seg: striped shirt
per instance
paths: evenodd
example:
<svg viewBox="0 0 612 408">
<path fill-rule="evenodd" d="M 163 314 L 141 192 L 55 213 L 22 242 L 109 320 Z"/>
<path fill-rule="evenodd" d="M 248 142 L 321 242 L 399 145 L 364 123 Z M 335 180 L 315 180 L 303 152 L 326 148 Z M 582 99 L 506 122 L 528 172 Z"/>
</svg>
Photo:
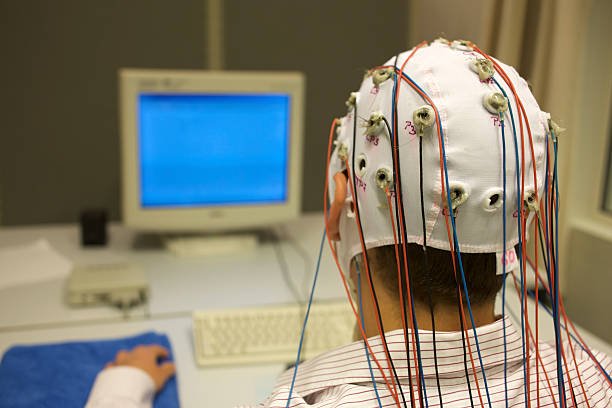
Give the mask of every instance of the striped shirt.
<svg viewBox="0 0 612 408">
<path fill-rule="evenodd" d="M 433 332 L 419 330 L 419 343 L 424 389 L 423 406 L 436 407 L 440 405 L 436 374 L 436 361 L 443 407 L 501 407 L 526 406 L 526 400 L 522 334 L 516 330 L 509 317 L 476 329 L 483 370 L 481 366 L 472 329 L 466 337 L 472 350 L 473 367 L 468 352 L 464 358 L 462 332 L 436 332 L 436 359 L 434 355 Z M 299 365 L 289 406 L 294 408 L 309 407 L 325 408 L 342 407 L 391 407 L 397 405 L 378 367 L 372 359 L 370 372 L 363 342 L 359 341 L 334 349 Z M 587 407 L 586 398 L 591 407 L 612 407 L 612 388 L 586 352 L 572 341 L 576 362 L 566 341 L 564 347 L 569 377 L 563 362 L 563 377 L 567 406 L 574 406 L 573 397 L 579 407 Z M 533 407 L 560 406 L 555 345 L 540 343 L 537 357 L 535 347 L 528 349 L 529 373 L 529 398 Z M 406 349 L 403 330 L 395 330 L 385 335 L 395 370 L 407 407 L 412 406 Z M 290 369 L 281 376 L 270 397 L 259 406 L 271 408 L 286 408 L 294 369 Z M 381 338 L 377 336 L 367 340 L 390 385 L 394 376 L 389 372 Z M 413 392 L 416 408 L 420 405 L 410 332 L 409 355 L 411 367 Z M 608 373 L 612 367 L 612 358 L 593 350 L 593 355 Z M 372 374 L 381 402 L 377 398 L 372 379 Z M 401 395 L 398 402 L 403 406 Z"/>
<path fill-rule="evenodd" d="M 443 406 L 448 408 L 469 407 L 504 407 L 525 406 L 525 384 L 522 334 L 517 331 L 510 318 L 506 318 L 476 329 L 483 373 L 472 330 L 465 336 L 472 350 L 474 366 L 464 350 L 462 332 L 436 332 L 436 359 L 434 355 L 433 332 L 419 330 L 419 344 L 422 366 L 424 388 L 423 407 L 438 407 L 440 403 L 437 382 L 439 378 Z M 392 407 L 397 405 L 374 361 L 370 372 L 363 342 L 359 341 L 335 349 L 300 364 L 289 404 L 292 408 L 377 407 Z M 89 397 L 86 408 L 107 408 L 112 407 L 151 408 L 155 389 L 152 379 L 141 369 L 122 366 L 106 369 L 99 373 Z M 612 407 L 612 388 L 587 353 L 574 343 L 575 362 L 567 341 L 564 345 L 568 371 L 563 364 L 563 372 L 567 407 Z M 534 348 L 529 349 L 529 397 L 532 407 L 559 407 L 556 351 L 554 345 L 540 343 L 537 357 Z M 413 357 L 413 349 L 410 342 L 410 360 L 406 358 L 406 350 L 403 330 L 387 332 L 385 336 L 407 407 L 411 407 L 410 380 L 413 386 L 414 406 L 420 407 Z M 290 369 L 281 375 L 272 393 L 259 407 L 266 408 L 285 408 L 287 404 L 294 370 Z M 367 340 L 387 379 L 391 382 L 381 338 L 377 336 Z M 608 373 L 612 370 L 612 358 L 593 350 L 594 356 Z M 409 381 L 408 361 L 410 361 L 412 375 Z M 399 397 L 399 403 L 403 407 L 403 399 Z M 380 405 L 376 393 L 380 396 Z"/>
</svg>

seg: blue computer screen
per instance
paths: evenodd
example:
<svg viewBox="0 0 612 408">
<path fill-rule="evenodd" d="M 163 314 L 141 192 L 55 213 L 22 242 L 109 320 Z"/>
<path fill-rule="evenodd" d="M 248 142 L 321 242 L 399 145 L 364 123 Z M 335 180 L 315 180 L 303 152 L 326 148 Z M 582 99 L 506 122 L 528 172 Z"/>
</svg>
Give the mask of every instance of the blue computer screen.
<svg viewBox="0 0 612 408">
<path fill-rule="evenodd" d="M 251 205 L 283 202 L 287 200 L 288 188 L 287 183 L 289 144 L 290 96 L 286 94 L 163 94 L 141 93 L 139 97 L 139 138 L 141 197 L 141 207 L 179 207 L 225 205 Z"/>
</svg>

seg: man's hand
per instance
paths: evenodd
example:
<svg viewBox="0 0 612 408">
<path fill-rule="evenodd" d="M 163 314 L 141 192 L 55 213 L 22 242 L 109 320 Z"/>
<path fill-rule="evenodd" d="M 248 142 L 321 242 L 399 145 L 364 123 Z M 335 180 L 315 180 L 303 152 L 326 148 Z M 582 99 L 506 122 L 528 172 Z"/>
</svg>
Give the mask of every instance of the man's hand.
<svg viewBox="0 0 612 408">
<path fill-rule="evenodd" d="M 169 378 L 173 376 L 175 372 L 175 366 L 173 362 L 167 361 L 161 364 L 157 364 L 159 359 L 167 358 L 169 354 L 167 349 L 159 345 L 140 345 L 130 351 L 124 350 L 119 351 L 115 357 L 115 361 L 107 363 L 105 368 L 120 366 L 129 366 L 141 369 L 147 373 L 152 379 L 155 385 L 156 391 L 160 391 L 163 387 Z"/>
</svg>

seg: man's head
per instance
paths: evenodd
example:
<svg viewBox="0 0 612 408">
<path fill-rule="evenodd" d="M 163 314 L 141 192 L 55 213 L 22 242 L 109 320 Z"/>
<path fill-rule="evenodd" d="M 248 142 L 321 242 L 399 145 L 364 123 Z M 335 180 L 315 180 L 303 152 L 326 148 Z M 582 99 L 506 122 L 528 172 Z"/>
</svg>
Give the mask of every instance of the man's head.
<svg viewBox="0 0 612 408">
<path fill-rule="evenodd" d="M 349 97 L 347 115 L 338 121 L 336 147 L 328 163 L 329 194 L 333 199 L 329 228 L 336 240 L 340 264 L 344 273 L 348 272 L 351 259 L 366 249 L 380 248 L 403 242 L 410 243 L 407 256 L 415 271 L 424 270 L 421 246 L 426 242 L 432 274 L 442 272 L 459 273 L 459 256 L 455 260 L 456 269 L 448 266 L 453 264 L 450 250 L 460 251 L 466 277 L 482 269 L 502 273 L 495 256 L 514 249 L 519 240 L 518 225 L 531 220 L 537 201 L 536 191 L 542 191 L 544 181 L 546 141 L 549 132 L 548 115 L 540 110 L 527 84 L 512 67 L 486 57 L 469 43 L 441 41 L 397 55 L 366 74 L 359 91 Z M 373 253 L 381 252 L 395 266 L 395 250 L 382 249 Z M 437 280 L 446 281 L 448 276 L 430 276 L 435 287 Z M 502 76 L 494 67 L 494 63 L 508 75 Z M 486 288 L 484 298 L 497 291 Z M 481 296 L 469 294 L 471 303 Z M 489 281 L 501 281 L 493 276 Z M 524 182 L 516 182 L 523 175 Z"/>
<path fill-rule="evenodd" d="M 427 257 L 422 246 L 417 244 L 408 244 L 406 248 L 409 270 L 411 294 L 415 303 L 428 306 L 431 298 L 431 306 L 450 306 L 454 307 L 458 306 L 457 279 L 461 288 L 461 277 L 455 275 L 451 252 L 434 248 L 427 248 Z M 496 273 L 496 255 L 491 253 L 467 253 L 462 255 L 463 271 L 471 305 L 476 306 L 493 303 L 496 295 L 502 286 L 503 280 L 502 276 Z M 394 244 L 370 249 L 368 251 L 369 268 L 381 284 L 381 289 L 386 291 L 392 297 L 399 297 L 399 278 Z M 402 257 L 400 254 L 400 272 L 402 287 L 407 288 Z M 366 271 L 361 256 L 357 262 L 360 271 Z M 467 302 L 462 292 L 463 303 Z"/>
<path fill-rule="evenodd" d="M 459 312 L 463 308 L 465 325 L 471 327 L 471 319 L 467 312 L 467 301 L 459 273 L 455 276 L 451 252 L 428 247 L 426 255 L 421 245 L 412 243 L 406 246 L 410 280 L 410 290 L 414 307 L 412 311 L 420 329 L 433 330 L 432 316 L 435 316 L 435 330 L 440 331 L 457 331 L 462 329 Z M 387 245 L 367 250 L 370 275 L 366 273 L 364 258 L 361 254 L 352 259 L 350 270 L 350 280 L 353 291 L 353 298 L 363 314 L 364 329 L 367 337 L 378 334 L 377 320 L 380 315 L 386 331 L 398 329 L 403 326 L 401 309 L 400 282 L 403 294 L 407 324 L 411 326 L 409 312 L 412 306 L 407 295 L 406 277 L 401 254 L 399 276 L 396 259 L 395 245 Z M 468 253 L 462 259 L 465 280 L 475 326 L 480 326 L 492 323 L 495 319 L 495 297 L 503 282 L 503 276 L 496 273 L 496 255 L 489 253 Z M 374 303 L 370 283 L 375 289 L 378 307 Z M 463 305 L 461 309 L 458 302 L 459 290 Z M 361 286 L 361 302 L 357 293 Z M 402 252 L 401 246 L 398 246 L 398 254 Z"/>
</svg>

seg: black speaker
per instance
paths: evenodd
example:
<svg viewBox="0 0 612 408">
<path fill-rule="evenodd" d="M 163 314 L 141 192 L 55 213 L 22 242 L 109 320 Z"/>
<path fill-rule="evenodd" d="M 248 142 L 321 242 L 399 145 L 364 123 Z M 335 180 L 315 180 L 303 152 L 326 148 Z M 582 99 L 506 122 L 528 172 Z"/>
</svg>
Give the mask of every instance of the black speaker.
<svg viewBox="0 0 612 408">
<path fill-rule="evenodd" d="M 83 246 L 103 246 L 107 244 L 107 229 L 106 225 L 107 221 L 107 212 L 104 210 L 87 210 L 82 212 L 80 216 L 81 238 L 81 242 Z"/>
</svg>

